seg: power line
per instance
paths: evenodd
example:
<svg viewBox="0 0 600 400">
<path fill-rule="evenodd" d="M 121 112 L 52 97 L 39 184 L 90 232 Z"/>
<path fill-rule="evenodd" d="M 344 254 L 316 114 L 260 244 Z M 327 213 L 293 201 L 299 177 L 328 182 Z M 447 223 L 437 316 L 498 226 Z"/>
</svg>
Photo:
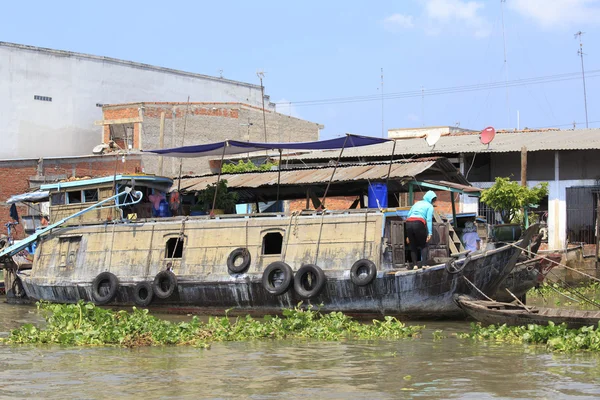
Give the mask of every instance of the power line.
<svg viewBox="0 0 600 400">
<path fill-rule="evenodd" d="M 583 124 L 583 122 L 578 122 L 574 121 L 574 122 L 562 124 L 557 124 L 546 126 L 541 126 L 529 128 L 530 129 L 538 129 L 551 128 L 555 128 L 567 126 L 571 126 L 575 128 L 576 124 Z M 600 119 L 595 121 L 589 121 L 589 124 L 591 124 L 600 123 Z M 587 123 L 588 121 L 586 121 L 586 125 Z"/>
<path fill-rule="evenodd" d="M 508 87 L 514 87 L 537 84 L 566 81 L 580 78 L 581 72 L 575 72 L 528 78 L 518 79 L 506 82 L 495 82 L 458 86 L 426 90 L 421 89 L 402 92 L 395 92 L 389 93 L 382 95 L 386 99 L 397 99 L 424 96 L 430 96 L 486 90 Z M 291 101 L 278 104 L 293 104 L 296 106 L 311 106 L 331 104 L 338 104 L 358 102 L 381 101 L 381 94 L 374 95 L 352 96 L 348 97 L 330 98 L 315 100 Z M 600 76 L 600 69 L 588 71 L 587 77 L 591 78 Z"/>
</svg>

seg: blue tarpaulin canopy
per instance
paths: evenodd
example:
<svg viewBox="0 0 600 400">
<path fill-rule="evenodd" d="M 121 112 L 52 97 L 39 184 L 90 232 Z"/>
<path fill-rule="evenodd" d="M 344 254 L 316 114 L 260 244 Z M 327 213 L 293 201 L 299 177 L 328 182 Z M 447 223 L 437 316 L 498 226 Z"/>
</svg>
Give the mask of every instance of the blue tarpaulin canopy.
<svg viewBox="0 0 600 400">
<path fill-rule="evenodd" d="M 185 158 L 218 155 L 229 155 L 253 152 L 256 151 L 277 149 L 302 150 L 326 150 L 356 147 L 378 144 L 390 140 L 386 139 L 348 134 L 344 137 L 320 141 L 308 142 L 265 143 L 257 142 L 245 142 L 233 140 L 207 144 L 187 146 L 174 148 L 154 150 L 145 150 L 146 153 L 153 153 L 158 155 Z"/>
</svg>

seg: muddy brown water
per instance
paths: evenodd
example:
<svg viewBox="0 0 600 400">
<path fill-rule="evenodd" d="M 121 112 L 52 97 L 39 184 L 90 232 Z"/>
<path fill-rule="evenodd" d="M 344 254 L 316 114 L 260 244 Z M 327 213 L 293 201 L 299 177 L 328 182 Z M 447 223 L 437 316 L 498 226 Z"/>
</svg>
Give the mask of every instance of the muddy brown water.
<svg viewBox="0 0 600 400">
<path fill-rule="evenodd" d="M 110 347 L 21 346 L 0 345 L 0 397 L 31 398 L 162 398 L 343 399 L 453 398 L 464 399 L 525 399 L 536 398 L 591 399 L 600 397 L 600 354 L 550 354 L 540 347 L 491 343 L 475 343 L 454 338 L 451 334 L 469 329 L 468 322 L 419 322 L 426 325 L 422 338 L 397 340 L 330 342 L 302 341 L 262 341 L 213 344 L 209 350 L 186 347 L 148 347 L 133 349 Z M 44 322 L 33 306 L 6 305 L 1 297 L 0 310 L 0 334 L 4 336 L 12 329 L 29 322 L 38 324 Z M 433 331 L 443 329 L 444 339 L 434 340 Z M 159 316 L 180 320 L 187 317 Z"/>
</svg>

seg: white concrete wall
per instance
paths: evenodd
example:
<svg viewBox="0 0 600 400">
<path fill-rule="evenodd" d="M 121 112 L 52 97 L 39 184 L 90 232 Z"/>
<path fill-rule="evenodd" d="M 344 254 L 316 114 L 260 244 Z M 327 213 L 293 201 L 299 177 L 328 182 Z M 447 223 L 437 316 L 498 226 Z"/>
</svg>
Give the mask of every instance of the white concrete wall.
<svg viewBox="0 0 600 400">
<path fill-rule="evenodd" d="M 102 119 L 102 109 L 95 104 L 110 104 L 145 101 L 186 101 L 189 95 L 192 101 L 239 102 L 261 106 L 261 91 L 259 86 L 217 78 L 107 58 L 0 42 L 0 136 L 4 140 L 0 150 L 0 159 L 27 158 L 80 155 L 90 154 L 93 147 L 102 142 L 102 128 L 94 125 L 94 121 Z M 53 97 L 51 102 L 34 100 L 35 95 Z"/>
<path fill-rule="evenodd" d="M 581 186 L 593 186 L 597 184 L 596 180 L 590 179 L 584 179 L 580 180 L 544 181 L 528 181 L 528 186 L 531 187 L 543 182 L 548 182 L 548 188 L 549 192 L 548 199 L 548 244 L 550 249 L 557 250 L 566 248 L 567 240 L 567 218 L 566 195 L 566 189 L 570 187 Z M 463 206 L 464 212 L 477 212 L 477 202 L 473 203 L 470 199 Z M 494 184 L 492 182 L 471 182 L 474 187 L 487 188 Z"/>
<path fill-rule="evenodd" d="M 409 128 L 391 129 L 388 130 L 388 138 L 414 138 L 425 137 L 429 134 L 439 133 L 442 136 L 464 132 L 474 132 L 474 131 L 452 126 L 434 126 L 430 127 Z"/>
</svg>

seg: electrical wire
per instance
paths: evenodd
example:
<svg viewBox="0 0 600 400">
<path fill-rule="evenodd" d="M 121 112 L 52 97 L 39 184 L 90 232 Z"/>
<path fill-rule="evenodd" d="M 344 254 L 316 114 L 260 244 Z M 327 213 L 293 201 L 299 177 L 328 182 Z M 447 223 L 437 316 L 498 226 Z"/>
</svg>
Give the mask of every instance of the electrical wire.
<svg viewBox="0 0 600 400">
<path fill-rule="evenodd" d="M 519 79 L 503 82 L 494 82 L 441 88 L 426 90 L 414 90 L 401 92 L 384 93 L 383 98 L 389 100 L 424 96 L 432 96 L 495 89 L 503 89 L 507 87 L 514 87 L 555 82 L 559 82 L 580 79 L 581 73 L 578 72 L 574 73 L 567 73 L 536 77 Z M 375 101 L 381 101 L 382 95 L 379 93 L 374 95 L 355 96 L 312 100 L 294 101 L 279 103 L 279 105 L 310 106 L 314 106 L 332 104 L 338 104 Z M 600 69 L 591 70 L 586 74 L 586 78 L 600 77 Z"/>
</svg>

